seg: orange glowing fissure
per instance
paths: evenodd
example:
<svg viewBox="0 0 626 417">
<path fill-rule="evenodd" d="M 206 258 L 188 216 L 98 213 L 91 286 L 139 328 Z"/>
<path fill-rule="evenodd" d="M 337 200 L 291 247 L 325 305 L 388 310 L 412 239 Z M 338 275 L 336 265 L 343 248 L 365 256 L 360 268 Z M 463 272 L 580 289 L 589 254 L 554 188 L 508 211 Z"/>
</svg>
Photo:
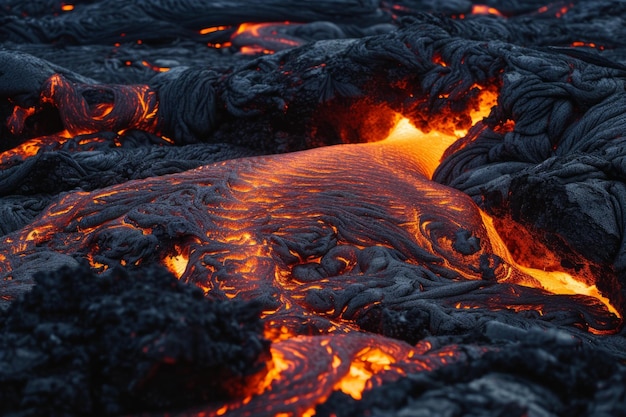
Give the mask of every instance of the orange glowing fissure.
<svg viewBox="0 0 626 417">
<path fill-rule="evenodd" d="M 239 47 L 239 52 L 244 55 L 267 54 L 271 54 L 275 53 L 277 49 L 293 48 L 301 45 L 301 41 L 280 34 L 276 28 L 287 26 L 293 23 L 285 20 L 284 22 L 244 23 L 240 24 L 235 32 L 230 38 L 229 46 L 236 42 L 238 38 L 244 37 L 249 38 L 248 43 Z M 264 45 L 271 45 L 270 47 L 262 46 Z M 222 43 L 221 47 L 225 46 Z"/>
<path fill-rule="evenodd" d="M 170 70 L 170 68 L 166 67 L 160 67 L 152 64 L 147 61 L 144 60 L 140 63 L 142 63 L 142 65 L 151 69 L 156 72 L 166 72 Z"/>
<path fill-rule="evenodd" d="M 244 23 L 240 24 L 237 30 L 234 35 L 235 36 L 240 35 L 244 33 L 250 34 L 251 36 L 258 37 L 262 36 L 261 30 L 264 28 L 274 26 L 278 24 L 283 25 L 288 25 L 292 23 L 286 21 L 284 22 L 276 23 L 272 22 L 254 23 Z"/>
<path fill-rule="evenodd" d="M 199 29 L 199 33 L 202 35 L 205 35 L 216 32 L 225 30 L 231 27 L 229 26 L 216 26 L 212 27 L 207 27 L 200 30 Z"/>
</svg>

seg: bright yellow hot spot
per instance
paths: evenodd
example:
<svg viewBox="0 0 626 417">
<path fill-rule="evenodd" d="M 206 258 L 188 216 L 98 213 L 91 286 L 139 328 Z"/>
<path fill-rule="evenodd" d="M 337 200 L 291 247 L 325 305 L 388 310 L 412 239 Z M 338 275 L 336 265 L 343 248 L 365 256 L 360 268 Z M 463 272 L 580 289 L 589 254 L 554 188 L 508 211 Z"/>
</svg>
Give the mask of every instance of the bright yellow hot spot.
<svg viewBox="0 0 626 417">
<path fill-rule="evenodd" d="M 481 211 L 481 215 L 494 252 L 514 268 L 529 276 L 528 279 L 513 282 L 527 287 L 541 288 L 555 294 L 571 295 L 575 294 L 586 295 L 597 299 L 607 306 L 609 311 L 620 317 L 617 311 L 611 304 L 608 298 L 602 295 L 595 284 L 590 282 L 590 277 L 576 277 L 565 271 L 552 267 L 548 269 L 523 265 L 523 260 L 514 258 L 496 229 L 490 216 Z M 398 122 L 384 141 L 386 145 L 398 147 L 412 159 L 425 177 L 431 179 L 440 162 L 446 149 L 460 138 L 468 134 L 467 130 L 458 130 L 451 134 L 445 133 L 435 130 L 425 133 L 418 129 L 406 118 L 398 115 Z M 482 90 L 479 98 L 478 105 L 471 113 L 472 126 L 488 115 L 492 107 L 496 104 L 497 93 L 486 90 Z M 353 371 L 358 374 L 359 369 Z M 556 258 L 556 254 L 551 255 Z"/>
<path fill-rule="evenodd" d="M 595 298 L 605 304 L 609 311 L 620 317 L 621 316 L 610 302 L 608 298 L 602 295 L 595 284 L 589 284 L 565 271 L 552 268 L 550 269 L 531 267 L 523 265 L 513 257 L 494 225 L 493 220 L 489 215 L 481 211 L 481 215 L 491 242 L 494 252 L 508 263 L 536 280 L 534 281 L 521 282 L 520 284 L 526 286 L 544 289 L 554 294 L 572 295 L 576 294 L 585 295 Z"/>
<path fill-rule="evenodd" d="M 395 358 L 387 353 L 376 347 L 368 347 L 359 352 L 351 364 L 348 374 L 343 377 L 335 386 L 335 390 L 340 390 L 357 400 L 360 400 L 368 382 L 374 374 L 390 369 L 390 365 L 396 362 Z"/>
<path fill-rule="evenodd" d="M 266 390 L 270 388 L 273 383 L 281 378 L 281 374 L 286 371 L 294 364 L 288 360 L 281 351 L 273 347 L 269 350 L 271 350 L 271 361 L 269 364 L 269 369 L 266 375 L 264 380 L 258 388 L 258 394 L 262 393 Z"/>
<path fill-rule="evenodd" d="M 171 273 L 175 275 L 178 279 L 182 276 L 186 269 L 189 261 L 188 257 L 181 253 L 181 254 L 170 255 L 164 258 L 163 263 Z"/>
<path fill-rule="evenodd" d="M 411 154 L 417 165 L 422 168 L 422 173 L 426 178 L 431 179 L 433 174 L 439 165 L 446 149 L 460 138 L 468 134 L 468 130 L 456 130 L 453 135 L 436 130 L 426 133 L 415 127 L 408 118 L 398 115 L 398 121 L 396 125 L 389 134 L 385 140 L 406 148 L 407 154 Z M 489 115 L 491 108 L 497 103 L 497 93 L 487 90 L 482 90 L 478 100 L 478 106 L 470 111 L 470 117 L 474 125 Z"/>
</svg>

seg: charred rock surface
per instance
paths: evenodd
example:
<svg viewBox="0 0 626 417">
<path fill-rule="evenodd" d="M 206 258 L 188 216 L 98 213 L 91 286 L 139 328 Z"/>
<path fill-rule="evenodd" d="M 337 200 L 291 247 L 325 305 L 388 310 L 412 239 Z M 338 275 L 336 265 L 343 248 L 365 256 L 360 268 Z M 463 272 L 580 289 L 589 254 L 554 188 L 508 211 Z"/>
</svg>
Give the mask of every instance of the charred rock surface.
<svg viewBox="0 0 626 417">
<path fill-rule="evenodd" d="M 201 289 L 183 284 L 163 269 L 149 267 L 129 273 L 119 269 L 97 276 L 87 265 L 37 275 L 34 289 L 0 315 L 0 411 L 4 415 L 118 415 L 125 413 L 188 406 L 196 403 L 242 395 L 248 384 L 253 384 L 264 376 L 269 343 L 263 339 L 258 306 L 236 302 L 219 302 L 206 300 Z"/>
<path fill-rule="evenodd" d="M 322 1 L 272 0 L 261 3 L 249 0 L 239 0 L 224 2 L 201 0 L 170 1 L 148 0 L 130 3 L 119 0 L 104 2 L 88 1 L 68 14 L 59 13 L 60 3 L 52 1 L 42 1 L 27 5 L 18 2 L 6 6 L 9 10 L 6 16 L 1 36 L 3 41 L 11 41 L 21 43 L 51 43 L 86 44 L 113 43 L 127 38 L 133 41 L 141 39 L 147 42 L 162 42 L 180 38 L 201 38 L 197 31 L 206 27 L 237 25 L 246 22 L 279 22 L 286 21 L 303 22 L 332 21 L 340 25 L 352 25 L 366 27 L 391 21 L 391 15 L 380 8 L 380 2 L 356 0 L 326 0 Z M 33 15 L 34 19 L 23 18 L 18 14 Z"/>
</svg>

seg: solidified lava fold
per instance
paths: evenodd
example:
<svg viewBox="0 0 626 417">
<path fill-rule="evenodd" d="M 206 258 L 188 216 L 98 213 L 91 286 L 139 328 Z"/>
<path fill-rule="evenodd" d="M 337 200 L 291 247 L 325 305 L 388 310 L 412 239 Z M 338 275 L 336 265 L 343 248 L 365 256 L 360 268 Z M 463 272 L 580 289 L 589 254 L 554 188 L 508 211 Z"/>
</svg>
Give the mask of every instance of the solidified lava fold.
<svg viewBox="0 0 626 417">
<path fill-rule="evenodd" d="M 0 307 L 0 412 L 10 415 L 114 415 L 139 413 L 216 416 L 478 415 L 545 416 L 619 415 L 623 414 L 626 348 L 622 323 L 626 262 L 626 116 L 626 8 L 621 1 L 384 1 L 334 0 L 320 1 L 182 0 L 106 1 L 6 0 L 0 7 Z"/>
</svg>

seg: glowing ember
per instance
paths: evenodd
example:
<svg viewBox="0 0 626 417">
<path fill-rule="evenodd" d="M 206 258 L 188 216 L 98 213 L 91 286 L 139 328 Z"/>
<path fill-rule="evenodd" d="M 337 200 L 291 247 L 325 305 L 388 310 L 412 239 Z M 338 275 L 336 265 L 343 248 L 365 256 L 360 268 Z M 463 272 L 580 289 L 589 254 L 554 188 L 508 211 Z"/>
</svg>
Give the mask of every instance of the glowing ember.
<svg viewBox="0 0 626 417">
<path fill-rule="evenodd" d="M 142 65 L 151 69 L 154 71 L 159 72 L 166 72 L 170 70 L 170 68 L 164 67 L 159 67 L 148 62 L 144 60 L 143 62 L 142 60 Z"/>
<path fill-rule="evenodd" d="M 494 15 L 498 16 L 503 17 L 502 13 L 497 9 L 493 7 L 491 7 L 484 5 L 473 5 L 472 8 L 472 14 L 477 14 Z"/>
<path fill-rule="evenodd" d="M 282 29 L 293 24 L 290 22 L 284 22 L 282 23 L 242 23 L 231 37 L 231 42 L 233 46 L 238 47 L 242 54 L 271 54 L 277 51 L 302 45 L 301 41 L 286 34 L 282 33 Z"/>
<path fill-rule="evenodd" d="M 201 35 L 205 35 L 211 33 L 217 32 L 218 31 L 222 31 L 227 29 L 231 26 L 217 26 L 213 27 L 209 27 L 201 29 L 199 32 Z"/>
</svg>

